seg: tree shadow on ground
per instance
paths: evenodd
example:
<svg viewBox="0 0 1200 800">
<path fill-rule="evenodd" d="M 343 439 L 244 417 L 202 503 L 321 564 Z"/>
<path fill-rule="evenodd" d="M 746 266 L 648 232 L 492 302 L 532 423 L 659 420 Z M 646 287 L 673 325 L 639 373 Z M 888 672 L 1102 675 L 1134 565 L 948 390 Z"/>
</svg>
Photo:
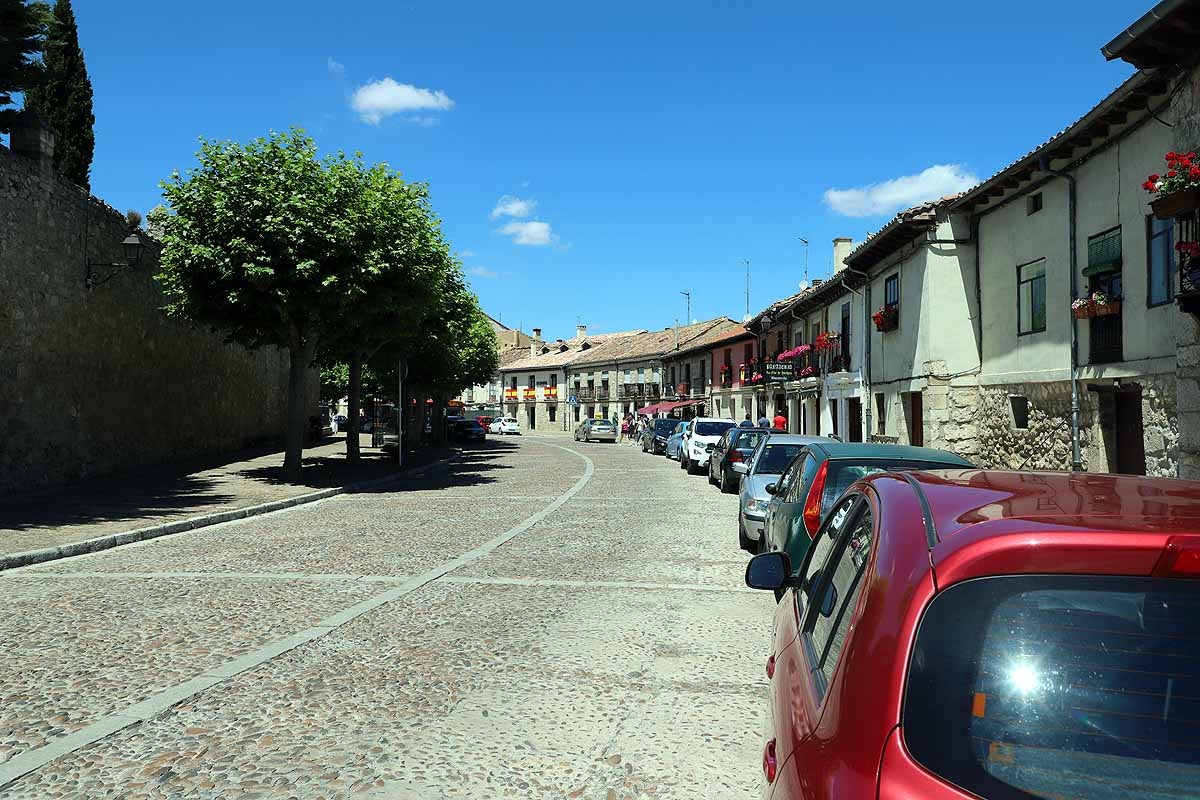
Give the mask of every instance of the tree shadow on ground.
<svg viewBox="0 0 1200 800">
<path fill-rule="evenodd" d="M 490 439 L 483 442 L 474 442 L 461 445 L 462 450 L 453 461 L 426 474 L 402 477 L 395 481 L 376 486 L 359 489 L 354 493 L 387 493 L 401 491 L 421 491 L 496 483 L 499 477 L 488 473 L 513 469 L 512 465 L 498 462 L 505 454 L 518 448 L 518 444 Z"/>
</svg>

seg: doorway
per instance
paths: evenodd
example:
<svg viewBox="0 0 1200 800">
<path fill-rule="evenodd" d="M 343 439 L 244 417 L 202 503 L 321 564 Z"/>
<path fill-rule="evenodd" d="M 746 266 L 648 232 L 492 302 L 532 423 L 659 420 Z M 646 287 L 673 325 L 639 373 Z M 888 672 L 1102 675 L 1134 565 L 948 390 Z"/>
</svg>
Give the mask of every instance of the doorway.
<svg viewBox="0 0 1200 800">
<path fill-rule="evenodd" d="M 908 393 L 909 403 L 908 415 L 909 429 L 909 444 L 919 447 L 924 446 L 923 435 L 923 395 L 920 391 Z"/>
<path fill-rule="evenodd" d="M 862 408 L 861 399 L 857 397 L 852 397 L 847 399 L 847 419 L 846 424 L 848 437 L 846 441 L 853 442 L 863 442 L 862 419 Z"/>
<path fill-rule="evenodd" d="M 533 406 L 527 408 L 528 429 L 533 431 L 536 427 L 536 410 Z"/>
<path fill-rule="evenodd" d="M 1120 390 L 1115 393 L 1115 429 L 1116 447 L 1115 472 L 1122 474 L 1146 475 L 1141 389 L 1131 390 Z"/>
</svg>

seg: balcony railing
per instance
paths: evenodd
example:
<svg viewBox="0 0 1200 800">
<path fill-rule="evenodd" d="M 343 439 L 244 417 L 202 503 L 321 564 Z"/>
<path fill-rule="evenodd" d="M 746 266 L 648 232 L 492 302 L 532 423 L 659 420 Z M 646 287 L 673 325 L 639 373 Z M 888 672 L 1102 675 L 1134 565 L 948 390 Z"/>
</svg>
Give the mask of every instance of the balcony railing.
<svg viewBox="0 0 1200 800">
<path fill-rule="evenodd" d="M 505 388 L 504 391 L 504 399 L 507 401 L 514 401 L 518 399 L 518 390 L 515 388 Z"/>
<path fill-rule="evenodd" d="M 528 401 L 532 401 L 536 400 L 536 388 L 532 387 L 529 387 L 522 390 L 522 398 Z"/>
<path fill-rule="evenodd" d="M 548 386 L 543 388 L 543 398 L 549 402 L 554 402 L 558 400 L 558 386 Z"/>
<path fill-rule="evenodd" d="M 596 400 L 596 391 L 594 387 L 582 387 L 578 389 L 577 395 L 577 399 L 582 402 Z"/>
<path fill-rule="evenodd" d="M 1122 314 L 1118 313 L 1090 319 L 1090 333 L 1089 364 L 1102 364 L 1123 361 L 1122 321 Z"/>
<path fill-rule="evenodd" d="M 657 399 L 659 396 L 659 385 L 650 383 L 626 383 L 619 385 L 618 390 L 620 399 Z"/>
<path fill-rule="evenodd" d="M 608 386 L 601 386 L 596 389 L 596 400 L 605 400 L 609 399 L 610 394 L 610 390 Z"/>
</svg>

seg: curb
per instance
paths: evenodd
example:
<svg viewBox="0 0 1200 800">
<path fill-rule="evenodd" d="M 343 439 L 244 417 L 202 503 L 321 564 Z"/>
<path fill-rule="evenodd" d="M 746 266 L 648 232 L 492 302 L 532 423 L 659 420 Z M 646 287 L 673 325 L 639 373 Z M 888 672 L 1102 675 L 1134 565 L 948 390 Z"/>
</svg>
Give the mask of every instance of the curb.
<svg viewBox="0 0 1200 800">
<path fill-rule="evenodd" d="M 344 493 L 351 493 L 377 487 L 404 478 L 420 476 L 433 469 L 453 461 L 461 455 L 460 451 L 409 472 L 402 472 L 344 486 L 327 488 L 289 498 L 122 532 L 52 547 L 0 556 L 0 572 L 16 568 L 114 548 L 119 546 L 260 515 L 318 501 Z"/>
</svg>

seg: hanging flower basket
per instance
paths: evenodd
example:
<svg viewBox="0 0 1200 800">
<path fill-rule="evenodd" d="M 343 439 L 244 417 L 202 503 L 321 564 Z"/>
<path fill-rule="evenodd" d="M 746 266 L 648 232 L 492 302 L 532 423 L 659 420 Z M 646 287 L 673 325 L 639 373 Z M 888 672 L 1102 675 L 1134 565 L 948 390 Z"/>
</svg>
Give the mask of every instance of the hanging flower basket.
<svg viewBox="0 0 1200 800">
<path fill-rule="evenodd" d="M 1093 304 L 1092 309 L 1092 316 L 1097 317 L 1101 317 L 1112 316 L 1120 313 L 1121 307 L 1121 301 L 1111 300 L 1102 304 Z"/>
<path fill-rule="evenodd" d="M 825 331 L 819 335 L 813 344 L 813 348 L 818 351 L 823 352 L 834 350 L 838 345 L 838 333 L 831 331 Z"/>
<path fill-rule="evenodd" d="M 1075 318 L 1079 319 L 1088 318 L 1094 316 L 1093 307 L 1090 298 L 1078 298 L 1072 302 L 1071 307 Z"/>
<path fill-rule="evenodd" d="M 882 332 L 886 332 L 894 330 L 898 327 L 898 308 L 894 305 L 886 305 L 879 308 L 872 317 L 874 323 L 877 331 Z"/>
<path fill-rule="evenodd" d="M 1150 204 L 1156 218 L 1164 220 L 1176 218 L 1200 207 L 1200 166 L 1195 152 L 1179 153 L 1173 151 L 1166 154 L 1167 171 L 1165 175 L 1153 174 L 1142 184 L 1143 188 L 1158 195 Z"/>
</svg>

